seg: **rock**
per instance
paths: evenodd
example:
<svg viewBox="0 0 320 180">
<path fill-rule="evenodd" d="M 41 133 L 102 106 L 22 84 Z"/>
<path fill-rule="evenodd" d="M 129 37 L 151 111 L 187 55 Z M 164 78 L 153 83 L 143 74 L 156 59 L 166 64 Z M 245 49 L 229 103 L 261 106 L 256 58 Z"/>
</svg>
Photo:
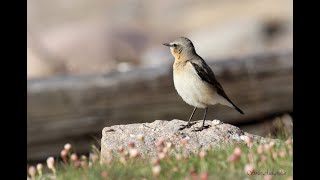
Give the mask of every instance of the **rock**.
<svg viewBox="0 0 320 180">
<path fill-rule="evenodd" d="M 247 139 L 250 138 L 255 142 L 260 143 L 268 142 L 268 139 L 264 138 L 244 132 L 239 128 L 230 124 L 226 124 L 218 120 L 206 120 L 206 125 L 210 125 L 210 127 L 201 131 L 195 132 L 191 130 L 202 125 L 202 120 L 196 121 L 197 123 L 190 128 L 179 131 L 180 125 L 184 125 L 188 122 L 176 119 L 169 121 L 161 120 L 157 120 L 151 123 L 146 123 L 122 125 L 116 125 L 109 127 L 105 127 L 102 132 L 101 149 L 101 160 L 106 161 L 110 155 L 116 154 L 118 147 L 122 146 L 126 149 L 128 149 L 128 144 L 133 142 L 142 155 L 155 156 L 157 152 L 156 144 L 161 138 L 165 143 L 170 142 L 179 149 L 182 145 L 182 139 L 186 140 L 185 149 L 187 153 L 196 152 L 201 148 L 206 149 L 210 147 L 213 148 L 228 144 L 242 144 L 246 143 Z"/>
</svg>

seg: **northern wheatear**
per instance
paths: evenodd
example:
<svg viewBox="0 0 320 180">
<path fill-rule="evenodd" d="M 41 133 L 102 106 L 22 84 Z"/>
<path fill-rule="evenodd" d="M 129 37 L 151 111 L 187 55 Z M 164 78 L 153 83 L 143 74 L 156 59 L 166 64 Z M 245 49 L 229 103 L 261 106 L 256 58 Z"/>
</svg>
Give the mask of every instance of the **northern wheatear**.
<svg viewBox="0 0 320 180">
<path fill-rule="evenodd" d="M 203 118 L 203 123 L 201 127 L 196 130 L 200 131 L 209 126 L 205 126 L 205 120 L 209 104 L 210 105 L 214 105 L 219 103 L 233 108 L 242 114 L 244 114 L 242 110 L 241 110 L 229 99 L 221 85 L 217 80 L 212 70 L 206 63 L 196 52 L 192 42 L 188 38 L 180 37 L 172 42 L 163 44 L 170 47 L 170 50 L 175 59 L 173 66 L 173 74 L 174 84 L 175 88 L 184 101 L 190 105 L 195 107 L 189 119 L 187 124 L 182 126 L 179 130 L 191 127 L 195 123 L 191 124 L 190 122 L 197 108 L 204 108 L 205 110 Z"/>
</svg>

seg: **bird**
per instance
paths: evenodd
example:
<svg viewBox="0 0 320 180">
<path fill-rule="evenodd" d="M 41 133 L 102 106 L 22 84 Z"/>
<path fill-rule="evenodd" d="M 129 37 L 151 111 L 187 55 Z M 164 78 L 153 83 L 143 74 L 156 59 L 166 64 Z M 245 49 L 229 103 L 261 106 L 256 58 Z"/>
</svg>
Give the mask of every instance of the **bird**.
<svg viewBox="0 0 320 180">
<path fill-rule="evenodd" d="M 202 131 L 210 126 L 205 126 L 205 121 L 209 105 L 213 105 L 220 104 L 233 108 L 240 113 L 244 115 L 244 112 L 234 104 L 226 94 L 224 89 L 215 76 L 214 72 L 212 70 L 203 59 L 203 58 L 198 55 L 193 44 L 191 40 L 185 37 L 180 37 L 169 43 L 164 43 L 163 45 L 170 47 L 171 53 L 175 59 L 173 65 L 173 78 L 174 86 L 176 90 L 183 100 L 188 104 L 194 107 L 191 115 L 186 125 L 181 125 L 180 130 L 192 127 L 195 123 L 190 122 L 194 114 L 198 108 L 204 109 L 203 122 L 201 127 L 193 129 L 195 131 Z"/>
</svg>

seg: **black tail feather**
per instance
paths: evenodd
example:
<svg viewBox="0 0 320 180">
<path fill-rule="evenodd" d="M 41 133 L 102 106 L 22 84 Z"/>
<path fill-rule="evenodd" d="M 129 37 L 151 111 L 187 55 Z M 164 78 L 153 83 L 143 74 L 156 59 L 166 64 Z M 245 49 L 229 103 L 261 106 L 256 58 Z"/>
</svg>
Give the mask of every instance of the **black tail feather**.
<svg viewBox="0 0 320 180">
<path fill-rule="evenodd" d="M 229 102 L 233 105 L 234 109 L 236 109 L 239 113 L 244 114 L 244 112 L 233 103 L 224 93 L 224 96 L 223 97 Z"/>
<path fill-rule="evenodd" d="M 228 102 L 232 104 L 233 106 L 239 113 L 244 114 L 244 112 L 233 103 L 224 92 L 220 93 L 218 92 L 221 96 L 225 98 Z"/>
<path fill-rule="evenodd" d="M 242 114 L 244 114 L 244 112 L 239 108 L 232 103 L 232 104 L 237 111 Z"/>
</svg>

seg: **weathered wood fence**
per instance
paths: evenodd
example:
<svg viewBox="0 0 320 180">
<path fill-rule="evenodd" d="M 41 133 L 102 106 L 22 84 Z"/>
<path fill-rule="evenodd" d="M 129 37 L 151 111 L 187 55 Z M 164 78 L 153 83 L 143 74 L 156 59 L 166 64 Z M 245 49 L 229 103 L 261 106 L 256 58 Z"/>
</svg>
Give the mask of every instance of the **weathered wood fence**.
<svg viewBox="0 0 320 180">
<path fill-rule="evenodd" d="M 123 124 L 143 122 L 151 122 L 157 119 L 187 119 L 192 111 L 192 107 L 183 102 L 174 89 L 172 77 L 172 64 L 155 68 L 136 69 L 125 73 L 117 72 L 101 75 L 57 77 L 38 80 L 28 80 L 27 140 L 28 152 L 28 161 L 42 160 L 52 154 L 58 156 L 64 144 L 69 142 L 75 145 L 77 152 L 88 152 L 92 143 L 97 141 L 92 137 L 96 136 L 100 139 L 102 127 L 118 124 Z M 236 59 L 222 60 L 208 63 L 212 68 L 228 95 L 246 114 L 242 115 L 230 108 L 217 105 L 209 108 L 207 119 L 219 119 L 227 123 L 235 124 L 245 122 L 255 121 L 276 113 L 291 112 L 293 104 L 292 98 L 293 88 L 293 70 L 292 51 L 252 55 Z M 198 110 L 193 119 L 201 119 L 203 111 Z"/>
</svg>

